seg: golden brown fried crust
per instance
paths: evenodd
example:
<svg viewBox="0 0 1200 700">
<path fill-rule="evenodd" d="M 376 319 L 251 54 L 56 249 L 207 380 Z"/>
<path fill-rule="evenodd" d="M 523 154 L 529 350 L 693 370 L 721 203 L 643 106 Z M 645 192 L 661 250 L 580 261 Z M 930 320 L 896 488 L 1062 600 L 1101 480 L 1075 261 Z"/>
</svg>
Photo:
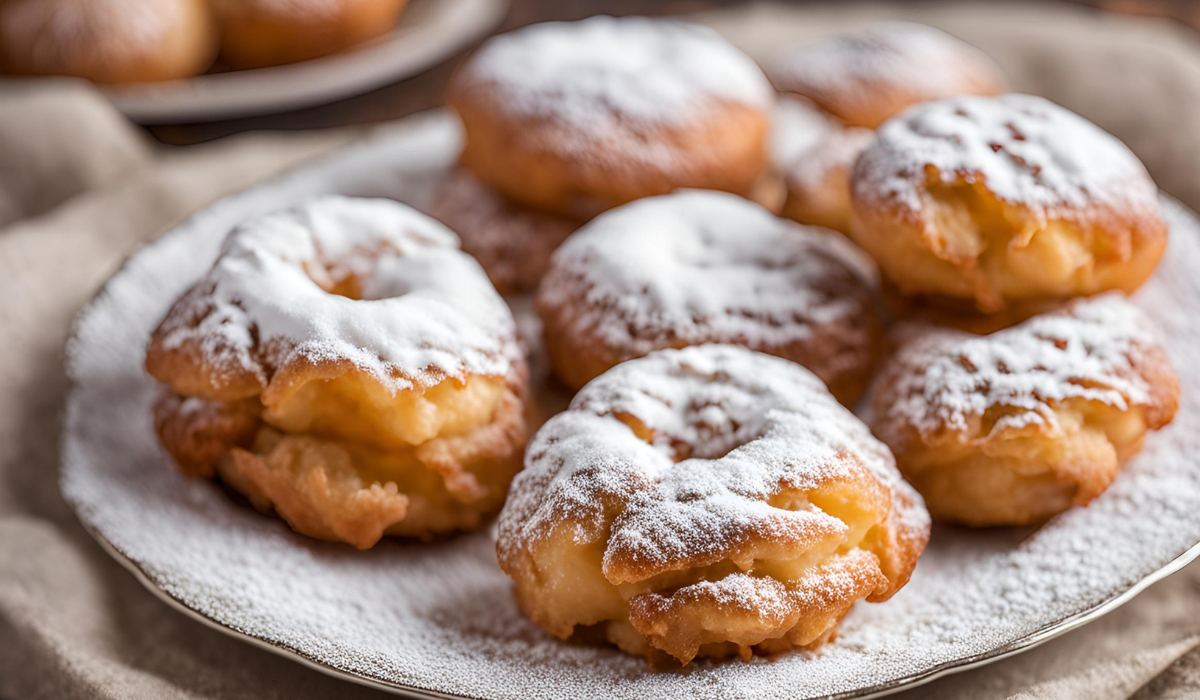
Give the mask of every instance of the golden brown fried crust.
<svg viewBox="0 0 1200 700">
<path fill-rule="evenodd" d="M 477 259 L 500 294 L 515 294 L 535 288 L 547 269 L 551 254 L 582 222 L 536 211 L 515 203 L 481 182 L 461 168 L 451 173 L 434 194 L 428 213 L 444 223 L 459 235 L 463 250 Z"/>
<path fill-rule="evenodd" d="M 782 344 L 749 343 L 743 338 L 712 333 L 701 342 L 742 345 L 801 364 L 822 379 L 833 395 L 844 405 L 852 406 L 865 392 L 875 366 L 885 351 L 886 341 L 876 301 L 869 288 L 850 271 L 845 269 L 845 275 L 829 274 L 822 282 L 828 284 L 825 294 L 852 302 L 860 309 L 859 313 L 812 325 L 812 332 L 806 337 Z M 599 327 L 589 328 L 591 332 L 577 333 L 574 320 L 586 310 L 619 319 L 620 310 L 588 299 L 588 289 L 570 274 L 552 268 L 543 283 L 543 290 L 558 284 L 572 288 L 569 304 L 547 304 L 540 292 L 535 304 L 543 323 L 543 337 L 548 358 L 556 376 L 569 387 L 576 390 L 619 363 L 646 354 L 633 346 L 615 346 Z M 653 349 L 681 348 L 702 343 L 680 339 L 668 328 L 644 335 L 631 327 L 636 342 L 653 344 Z M 842 264 L 830 258 L 830 270 Z"/>
<path fill-rule="evenodd" d="M 520 470 L 525 440 L 526 371 L 522 364 L 510 379 L 490 421 L 466 434 L 434 438 L 407 450 L 388 450 L 332 439 L 283 433 L 261 421 L 262 407 L 256 398 L 228 403 L 185 398 L 165 390 L 155 406 L 156 428 L 163 445 L 186 474 L 210 478 L 217 474 L 225 484 L 245 495 L 259 511 L 276 513 L 298 532 L 319 539 L 347 542 L 363 550 L 372 547 L 384 534 L 428 538 L 445 532 L 475 529 L 502 506 L 510 479 Z"/>
<path fill-rule="evenodd" d="M 919 304 L 955 309 L 968 299 L 980 314 L 993 314 L 1017 307 L 1016 318 L 1053 306 L 1056 301 L 1114 290 L 1133 292 L 1152 274 L 1167 244 L 1168 228 L 1158 212 L 1116 208 L 1100 200 L 1073 212 L 1063 210 L 1050 217 L 1019 204 L 1003 202 L 982 184 L 960 181 L 951 185 L 932 184 L 926 207 L 919 214 L 858 188 L 852 189 L 852 238 L 873 256 L 893 286 L 904 295 L 916 297 Z M 972 212 L 973 225 L 950 229 L 939 208 L 948 205 Z M 980 236 L 969 245 L 958 245 L 952 240 L 963 234 Z M 1076 258 L 1086 255 L 1086 264 Z"/>
<path fill-rule="evenodd" d="M 283 3 L 254 0 L 213 0 L 212 5 L 221 29 L 221 55 L 224 62 L 237 69 L 253 68 L 284 64 L 320 57 L 361 43 L 386 33 L 392 29 L 409 0 L 317 0 Z"/>
<path fill-rule="evenodd" d="M 784 173 L 787 192 L 781 215 L 803 224 L 824 227 L 845 233 L 849 233 L 852 214 L 850 187 L 850 176 L 855 158 L 873 137 L 873 131 L 851 128 L 833 129 L 794 163 L 787 167 Z"/>
<path fill-rule="evenodd" d="M 518 477 L 498 525 L 497 555 L 500 565 L 513 580 L 519 606 L 533 621 L 556 637 L 605 640 L 655 663 L 691 662 L 692 658 L 763 655 L 818 645 L 831 638 L 843 616 L 857 600 L 885 601 L 907 582 L 929 539 L 929 522 L 919 497 L 894 471 L 891 455 L 807 373 L 798 385 L 792 375 L 800 369 L 764 355 L 752 369 L 732 364 L 693 362 L 692 357 L 749 354 L 741 348 L 706 346 L 673 353 L 660 352 L 622 365 L 582 390 L 568 411 L 548 421 L 529 446 L 526 471 Z M 820 460 L 811 479 L 786 469 L 764 481 L 767 491 L 757 492 L 748 473 L 718 504 L 707 500 L 714 487 L 701 479 L 686 485 L 682 474 L 725 473 L 722 465 L 699 465 L 695 461 L 734 459 L 738 470 L 753 471 L 747 460 L 779 450 L 801 455 L 813 446 L 763 437 L 757 448 L 725 442 L 729 426 L 752 424 L 754 411 L 766 412 L 780 427 L 763 427 L 764 435 L 787 435 L 792 416 L 803 425 L 819 414 L 835 422 L 819 435 L 843 434 L 848 443 Z M 639 371 L 654 381 L 654 387 L 628 386 L 637 408 L 612 393 L 616 381 L 630 381 Z M 770 375 L 778 388 L 764 396 L 745 374 Z M 697 428 L 723 437 L 686 439 Z M 654 365 L 669 357 L 683 358 L 677 367 Z M 663 411 L 678 413 L 687 425 L 663 417 Z M 674 465 L 641 466 L 659 461 L 664 453 Z M 777 405 L 777 389 L 793 397 Z"/>
<path fill-rule="evenodd" d="M 1115 478 L 1121 464 L 1141 449 L 1146 432 L 1162 428 L 1173 419 L 1179 404 L 1179 383 L 1163 347 L 1149 337 L 1136 340 L 1110 374 L 1103 376 L 1078 376 L 1068 380 L 1083 387 L 1121 392 L 1124 381 L 1144 387 L 1145 397 L 1125 395 L 1119 403 L 1075 395 L 1064 399 L 1038 398 L 1053 415 L 1047 420 L 1019 421 L 1002 427 L 999 422 L 1022 414 L 1023 409 L 1000 402 L 989 405 L 983 414 L 971 413 L 960 426 L 947 418 L 935 425 L 924 424 L 909 411 L 895 408 L 913 400 L 924 408 L 926 400 L 913 393 L 932 357 L 912 354 L 904 348 L 884 366 L 874 397 L 874 432 L 893 449 L 899 468 L 922 495 L 934 519 L 974 526 L 1038 524 L 1073 506 L 1083 506 L 1106 490 Z M 1040 341 L 1065 347 L 1066 341 L 1046 333 Z M 1025 377 L 1030 381 L 1043 381 L 1047 373 L 1037 370 Z M 939 415 L 936 410 L 923 410 L 924 417 Z M 1066 316 L 1069 309 L 1042 317 Z M 1023 325 L 1005 332 L 1022 332 Z M 952 345 L 945 352 L 957 352 Z"/>
<path fill-rule="evenodd" d="M 766 138 L 769 118 L 761 111 L 739 103 L 715 102 L 688 125 L 642 128 L 630 123 L 627 134 L 610 137 L 584 133 L 546 118 L 513 116 L 486 87 L 452 85 L 448 101 L 463 120 L 466 138 L 460 163 L 484 182 L 510 198 L 532 208 L 572 219 L 587 219 L 607 209 L 644 197 L 665 194 L 680 188 L 713 189 L 751 196 L 767 170 Z M 669 157 L 644 157 L 652 150 L 669 152 Z"/>
<path fill-rule="evenodd" d="M 167 388 L 160 392 L 154 406 L 154 427 L 160 441 L 185 473 L 192 477 L 213 478 L 219 460 L 234 447 L 247 448 L 252 445 L 261 425 L 262 406 L 255 398 L 224 402 L 182 396 Z"/>
<path fill-rule="evenodd" d="M 133 83 L 187 78 L 204 72 L 212 65 L 217 49 L 216 27 L 205 0 L 160 0 L 132 8 L 133 3 L 90 0 L 4 0 L 0 5 L 0 68 L 4 72 L 32 75 L 64 75 L 84 78 L 102 83 Z M 148 18 L 139 15 L 156 13 L 162 16 L 149 19 L 149 26 L 166 25 L 159 36 L 143 30 Z"/>
</svg>

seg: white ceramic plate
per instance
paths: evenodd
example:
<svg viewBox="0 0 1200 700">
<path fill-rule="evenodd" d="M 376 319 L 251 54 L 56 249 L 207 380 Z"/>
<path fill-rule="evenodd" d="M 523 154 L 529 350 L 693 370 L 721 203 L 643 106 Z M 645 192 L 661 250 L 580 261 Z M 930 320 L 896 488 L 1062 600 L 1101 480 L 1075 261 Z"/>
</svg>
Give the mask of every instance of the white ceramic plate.
<svg viewBox="0 0 1200 700">
<path fill-rule="evenodd" d="M 311 541 L 236 502 L 214 484 L 185 478 L 169 464 L 152 435 L 148 408 L 155 388 L 140 367 L 147 335 L 176 296 L 210 264 L 225 233 L 238 220 L 327 192 L 388 196 L 419 203 L 456 154 L 460 137 L 454 121 L 440 114 L 423 115 L 315 165 L 216 204 L 136 253 L 80 316 L 68 352 L 71 382 L 62 447 L 62 490 L 88 529 L 153 592 L 208 624 L 343 678 L 414 696 L 530 700 L 586 697 L 799 699 L 832 696 L 860 697 L 889 692 L 1027 649 L 1107 612 L 1196 556 L 1200 535 L 1200 363 L 1190 361 L 1200 343 L 1200 275 L 1200 221 L 1173 200 L 1163 199 L 1173 236 L 1162 266 L 1135 299 L 1164 326 L 1185 397 L 1175 424 L 1148 438 L 1145 450 L 1124 467 L 1114 486 L 1088 507 L 1072 510 L 1037 531 L 938 529 L 910 584 L 888 603 L 859 605 L 847 616 L 837 641 L 815 653 L 793 653 L 771 661 L 697 662 L 682 670 L 656 672 L 613 649 L 563 643 L 548 637 L 518 612 L 486 531 L 427 545 L 388 541 L 368 552 Z"/>
<path fill-rule="evenodd" d="M 498 25 L 507 10 L 508 0 L 412 0 L 391 33 L 360 46 L 317 59 L 281 66 L 201 75 L 192 78 L 154 83 L 103 87 L 103 91 L 119 111 L 138 123 L 199 122 L 276 112 L 330 102 L 361 93 L 416 74 L 445 59 Z"/>
</svg>

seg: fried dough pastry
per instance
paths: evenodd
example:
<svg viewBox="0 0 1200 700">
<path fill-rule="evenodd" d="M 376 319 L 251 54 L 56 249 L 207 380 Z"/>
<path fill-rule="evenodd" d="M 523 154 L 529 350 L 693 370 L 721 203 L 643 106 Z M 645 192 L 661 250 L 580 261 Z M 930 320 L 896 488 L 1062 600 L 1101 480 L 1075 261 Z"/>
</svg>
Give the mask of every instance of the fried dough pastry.
<svg viewBox="0 0 1200 700">
<path fill-rule="evenodd" d="M 216 27 L 207 2 L 202 0 L 0 0 L 0 71 L 31 75 L 68 75 L 105 83 L 149 82 L 185 78 L 202 73 L 210 67 L 216 57 L 217 43 Z"/>
<path fill-rule="evenodd" d="M 851 246 L 826 231 L 806 228 L 774 216 L 756 204 L 726 192 L 688 191 L 634 202 L 604 214 L 580 229 L 556 252 L 536 297 L 536 308 L 543 321 L 546 348 L 555 373 L 571 388 L 578 388 L 618 363 L 660 349 L 712 343 L 733 343 L 796 361 L 816 373 L 840 400 L 850 405 L 861 395 L 883 347 L 882 327 L 872 292 L 854 266 L 860 262 Z"/>
<path fill-rule="evenodd" d="M 857 127 L 847 127 L 803 98 L 784 97 L 779 100 L 773 132 L 773 156 L 786 188 L 786 197 L 781 211 L 782 215 L 802 224 L 827 227 L 845 233 L 849 232 L 851 213 L 849 182 L 851 169 L 857 156 L 874 138 L 873 130 Z"/>
<path fill-rule="evenodd" d="M 1037 316 L 1017 326 L 983 337 L 945 329 L 928 329 L 917 339 L 901 347 L 885 366 L 874 399 L 874 432 L 892 448 L 902 473 L 923 494 L 933 518 L 975 526 L 1037 524 L 1073 506 L 1086 504 L 1110 486 L 1121 464 L 1141 448 L 1145 433 L 1170 423 L 1178 407 L 1180 385 L 1150 320 L 1115 292 L 1074 303 L 1061 312 Z"/>
<path fill-rule="evenodd" d="M 458 250 L 455 235 L 433 220 L 392 201 L 326 197 L 291 210 L 249 220 L 230 233 L 213 268 L 174 304 L 150 339 L 145 363 L 148 373 L 166 385 L 155 407 L 155 427 L 162 443 L 185 474 L 220 478 L 262 510 L 272 510 L 303 534 L 369 549 L 385 534 L 422 537 L 477 527 L 501 506 L 511 477 L 519 470 L 526 436 L 525 413 L 527 370 L 515 338 L 513 317 L 476 262 Z"/>
<path fill-rule="evenodd" d="M 769 82 L 754 62 L 708 28 L 673 21 L 599 16 L 582 21 L 539 24 L 491 39 L 466 63 L 452 81 L 447 100 L 464 121 L 465 143 L 460 163 L 485 183 L 525 206 L 574 219 L 587 219 L 604 210 L 643 197 L 664 194 L 681 187 L 706 188 L 751 195 L 767 173 L 767 131 L 774 95 Z"/>
<path fill-rule="evenodd" d="M 320 57 L 364 42 L 389 32 L 395 25 L 408 0 L 238 0 L 210 0 L 220 27 L 221 37 L 221 56 L 224 62 L 237 69 L 254 68 L 284 64 Z"/>
<path fill-rule="evenodd" d="M 839 36 L 784 54 L 771 69 L 771 79 L 779 91 L 806 97 L 847 125 L 874 129 L 905 109 L 918 103 L 963 95 L 995 95 L 1006 91 L 1005 81 L 997 65 L 980 50 L 944 32 L 925 25 L 903 22 L 888 22 Z"/>
<path fill-rule="evenodd" d="M 427 212 L 444 223 L 459 235 L 463 250 L 476 258 L 500 293 L 506 295 L 528 291 L 536 287 L 546 271 L 551 254 L 582 222 L 536 211 L 513 202 L 462 169 L 457 169 L 451 172 L 435 192 Z"/>
<path fill-rule="evenodd" d="M 817 646 L 832 637 L 840 620 L 857 600 L 885 601 L 906 583 L 929 538 L 929 520 L 918 495 L 899 477 L 890 454 L 851 413 L 838 404 L 814 375 L 796 364 L 736 346 L 709 345 L 657 352 L 620 365 L 590 383 L 574 398 L 569 409 L 550 420 L 536 433 L 499 521 L 497 549 L 501 567 L 513 580 L 521 609 L 554 637 L 604 638 L 627 652 L 658 661 L 670 656 L 685 664 L 697 657 L 749 656 Z"/>
<path fill-rule="evenodd" d="M 1084 119 L 1040 97 L 1007 95 L 994 98 L 962 97 L 921 105 L 888 122 L 854 165 L 851 187 L 853 211 L 852 238 L 875 258 L 886 277 L 904 295 L 954 310 L 975 310 L 987 314 L 1112 290 L 1133 291 L 1150 276 L 1166 245 L 1167 227 L 1160 213 L 1157 190 L 1144 167 L 1124 144 Z"/>
</svg>

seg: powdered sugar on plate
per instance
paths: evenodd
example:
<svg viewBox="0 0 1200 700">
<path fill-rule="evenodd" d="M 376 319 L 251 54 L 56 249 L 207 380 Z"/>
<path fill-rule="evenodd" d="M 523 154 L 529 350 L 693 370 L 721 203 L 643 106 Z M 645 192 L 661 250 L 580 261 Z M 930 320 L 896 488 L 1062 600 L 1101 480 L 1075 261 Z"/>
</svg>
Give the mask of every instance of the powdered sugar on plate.
<svg viewBox="0 0 1200 700">
<path fill-rule="evenodd" d="M 451 120 L 423 118 L 306 170 L 217 204 L 133 256 L 80 319 L 69 351 L 72 382 L 63 443 L 62 489 L 84 523 L 144 573 L 161 591 L 200 616 L 325 667 L 394 688 L 490 699 L 544 700 L 586 697 L 790 700 L 873 691 L 1013 649 L 1080 619 L 1087 612 L 1123 594 L 1200 542 L 1200 363 L 1195 359 L 1200 333 L 1194 319 L 1200 304 L 1200 226 L 1192 214 L 1168 199 L 1163 206 L 1173 234 L 1161 267 L 1134 299 L 1161 327 L 1181 381 L 1183 402 L 1174 424 L 1147 437 L 1145 450 L 1124 467 L 1112 487 L 1087 507 L 1072 510 L 1038 530 L 975 532 L 938 528 L 909 585 L 885 604 L 857 606 L 844 621 L 838 639 L 818 652 L 787 654 L 773 661 L 695 662 L 684 671 L 658 672 L 614 649 L 564 643 L 551 638 L 522 616 L 495 561 L 493 542 L 486 531 L 431 545 L 385 542 L 369 552 L 311 541 L 231 500 L 211 483 L 184 478 L 169 462 L 154 440 L 148 415 L 154 384 L 140 372 L 141 355 L 149 333 L 175 296 L 210 267 L 225 232 L 246 216 L 278 209 L 324 193 L 397 196 L 412 202 L 424 196 L 424 183 L 453 162 L 458 142 Z"/>
<path fill-rule="evenodd" d="M 1118 212 L 1154 212 L 1157 207 L 1157 191 L 1143 164 L 1121 141 L 1080 116 L 1041 97 L 1015 94 L 994 97 L 957 97 L 914 107 L 882 125 L 875 140 L 862 154 L 855 165 L 854 194 L 869 201 L 886 201 L 914 211 L 920 210 L 930 167 L 943 182 L 980 182 L 1000 200 L 1050 214 L 1065 214 L 1076 218 L 1087 214 L 1090 208 L 1104 206 Z"/>
</svg>

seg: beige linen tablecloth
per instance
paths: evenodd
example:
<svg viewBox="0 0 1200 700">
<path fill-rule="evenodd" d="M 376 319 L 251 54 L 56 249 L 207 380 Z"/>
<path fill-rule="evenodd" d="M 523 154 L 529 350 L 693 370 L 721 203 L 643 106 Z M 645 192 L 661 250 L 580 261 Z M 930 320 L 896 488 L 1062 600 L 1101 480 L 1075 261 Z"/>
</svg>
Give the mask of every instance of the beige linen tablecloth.
<svg viewBox="0 0 1200 700">
<path fill-rule="evenodd" d="M 0 698 L 273 698 L 384 697 L 379 693 L 329 678 L 204 627 L 160 603 L 90 539 L 58 494 L 56 445 L 65 386 L 60 354 L 72 316 L 132 249 L 208 203 L 362 136 L 362 130 L 301 134 L 254 134 L 186 150 L 164 151 L 149 144 L 88 87 L 64 81 L 31 87 L 0 86 Z M 885 17 L 910 17 L 946 28 L 980 45 L 1000 60 L 1020 90 L 1041 93 L 1097 121 L 1127 141 L 1144 160 L 1165 190 L 1200 208 L 1200 41 L 1186 29 L 1162 22 L 1111 17 L 1068 5 L 998 3 L 992 6 L 854 6 L 823 9 L 761 5 L 702 16 L 758 57 L 765 57 L 787 41 Z M 1200 568 L 1198 564 L 1152 587 L 1117 612 L 1028 653 L 910 691 L 904 698 L 1185 698 L 1200 693 Z"/>
</svg>

